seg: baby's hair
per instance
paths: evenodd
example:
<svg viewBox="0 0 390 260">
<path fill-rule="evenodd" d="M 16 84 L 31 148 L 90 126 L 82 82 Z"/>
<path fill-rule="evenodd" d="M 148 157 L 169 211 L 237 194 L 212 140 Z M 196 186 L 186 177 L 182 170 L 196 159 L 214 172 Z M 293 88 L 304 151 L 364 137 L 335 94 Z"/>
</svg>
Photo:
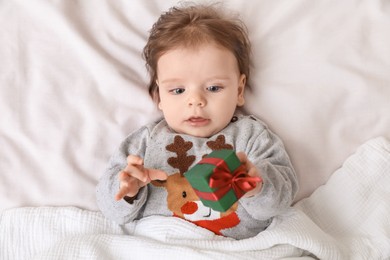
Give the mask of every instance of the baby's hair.
<svg viewBox="0 0 390 260">
<path fill-rule="evenodd" d="M 157 102 L 159 101 L 157 81 L 157 63 L 159 58 L 168 51 L 178 47 L 191 48 L 196 48 L 205 43 L 214 43 L 225 48 L 233 53 L 237 60 L 240 73 L 246 75 L 246 82 L 248 82 L 250 74 L 250 57 L 251 49 L 246 27 L 242 21 L 234 17 L 230 17 L 221 11 L 221 5 L 211 4 L 213 5 L 192 5 L 177 7 L 173 7 L 161 15 L 150 31 L 150 35 L 147 43 L 143 50 L 143 55 L 145 59 L 147 69 L 150 75 L 149 92 L 150 96 Z"/>
</svg>

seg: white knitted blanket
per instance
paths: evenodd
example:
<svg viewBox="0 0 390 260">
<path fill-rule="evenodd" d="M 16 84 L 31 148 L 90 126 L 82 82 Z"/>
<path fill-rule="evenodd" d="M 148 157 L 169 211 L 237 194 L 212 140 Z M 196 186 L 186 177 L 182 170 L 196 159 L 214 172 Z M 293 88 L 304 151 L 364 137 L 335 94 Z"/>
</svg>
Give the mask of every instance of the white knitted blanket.
<svg viewBox="0 0 390 260">
<path fill-rule="evenodd" d="M 178 218 L 170 217 L 151 217 L 123 226 L 119 226 L 107 220 L 98 212 L 83 210 L 73 207 L 48 207 L 18 208 L 5 211 L 0 214 L 0 259 L 208 259 L 257 259 L 311 257 L 322 259 L 390 259 L 390 144 L 385 138 L 376 138 L 362 145 L 357 152 L 348 158 L 340 169 L 336 171 L 325 185 L 319 188 L 308 198 L 301 201 L 285 214 L 276 218 L 268 229 L 255 237 L 238 241 L 217 236 L 206 230 Z"/>
</svg>

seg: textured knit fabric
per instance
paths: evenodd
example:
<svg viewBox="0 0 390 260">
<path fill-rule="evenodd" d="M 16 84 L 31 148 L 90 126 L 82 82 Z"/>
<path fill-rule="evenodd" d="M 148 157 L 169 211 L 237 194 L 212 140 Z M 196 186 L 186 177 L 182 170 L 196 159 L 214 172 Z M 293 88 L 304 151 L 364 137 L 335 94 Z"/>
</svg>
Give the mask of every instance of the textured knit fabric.
<svg viewBox="0 0 390 260">
<path fill-rule="evenodd" d="M 285 149 L 280 139 L 268 129 L 266 125 L 258 119 L 252 116 L 235 116 L 229 125 L 217 134 L 208 138 L 200 138 L 182 134 L 178 134 L 171 130 L 164 119 L 145 126 L 129 135 L 122 143 L 110 160 L 108 168 L 101 178 L 97 187 L 97 199 L 99 207 L 106 217 L 120 224 L 128 223 L 133 220 L 153 215 L 173 216 L 180 217 L 210 230 L 216 234 L 239 239 L 253 237 L 268 226 L 273 217 L 284 212 L 291 204 L 298 189 L 297 178 Z M 264 183 L 261 192 L 251 197 L 243 197 L 226 212 L 222 213 L 204 207 L 195 194 L 183 175 L 188 169 L 194 165 L 204 156 L 217 149 L 232 149 L 245 152 L 250 160 L 259 170 Z M 165 171 L 169 176 L 166 181 L 154 181 L 140 190 L 135 200 L 130 204 L 125 199 L 116 202 L 114 198 L 119 189 L 118 173 L 126 167 L 126 157 L 131 154 L 143 157 L 145 168 L 153 168 Z"/>
</svg>

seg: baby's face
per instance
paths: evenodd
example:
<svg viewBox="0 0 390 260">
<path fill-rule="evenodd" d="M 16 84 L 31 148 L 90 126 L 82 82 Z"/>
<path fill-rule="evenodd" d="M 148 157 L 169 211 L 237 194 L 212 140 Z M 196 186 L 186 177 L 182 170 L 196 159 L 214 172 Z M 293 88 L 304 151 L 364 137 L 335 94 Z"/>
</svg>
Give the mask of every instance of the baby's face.
<svg viewBox="0 0 390 260">
<path fill-rule="evenodd" d="M 226 49 L 213 44 L 205 44 L 196 49 L 188 48 L 180 48 L 171 50 L 162 55 L 158 61 L 157 69 L 159 92 L 160 100 L 158 106 L 162 111 L 169 126 L 178 133 L 201 137 L 208 137 L 219 132 L 229 124 L 237 106 L 242 106 L 244 102 L 245 75 L 240 74 L 236 58 L 231 52 Z"/>
</svg>

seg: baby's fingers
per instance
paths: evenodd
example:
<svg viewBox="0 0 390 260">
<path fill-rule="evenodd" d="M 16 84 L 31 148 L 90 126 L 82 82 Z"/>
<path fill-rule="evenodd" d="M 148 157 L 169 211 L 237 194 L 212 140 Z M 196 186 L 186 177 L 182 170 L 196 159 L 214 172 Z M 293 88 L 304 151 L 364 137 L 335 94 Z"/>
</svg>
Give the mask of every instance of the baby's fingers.
<svg viewBox="0 0 390 260">
<path fill-rule="evenodd" d="M 142 166 L 143 164 L 143 159 L 141 157 L 134 155 L 129 155 L 127 158 L 127 163 L 130 165 L 137 165 Z"/>
<path fill-rule="evenodd" d="M 115 196 L 115 200 L 118 201 L 124 198 L 128 193 L 127 189 L 126 189 L 123 187 L 122 187 Z"/>
<path fill-rule="evenodd" d="M 155 169 L 147 169 L 147 173 L 149 177 L 150 180 L 162 180 L 162 181 L 167 179 L 168 177 L 167 173 L 163 171 Z"/>
<path fill-rule="evenodd" d="M 141 165 L 130 165 L 129 163 L 123 171 L 126 173 L 131 177 L 141 181 L 142 182 L 149 182 L 148 175 L 145 171 L 144 167 Z"/>
<path fill-rule="evenodd" d="M 238 158 L 242 164 L 247 165 L 249 162 L 248 158 L 244 152 L 238 152 L 237 155 Z"/>
<path fill-rule="evenodd" d="M 142 158 L 138 156 L 134 155 L 129 155 L 127 158 L 127 165 L 125 169 L 123 170 L 126 172 L 131 176 L 141 181 L 142 182 L 150 182 L 150 180 L 148 177 L 148 175 L 145 170 L 143 164 L 144 163 Z"/>
<path fill-rule="evenodd" d="M 247 173 L 250 176 L 260 176 L 260 174 L 256 166 L 248 159 L 247 155 L 243 152 L 239 152 L 238 151 L 237 156 L 242 164 L 246 167 Z"/>
<path fill-rule="evenodd" d="M 115 197 L 116 200 L 119 200 L 126 196 L 130 196 L 130 197 L 134 196 L 138 193 L 140 186 L 139 187 L 139 182 L 137 179 L 133 178 L 126 173 L 127 172 L 122 171 L 119 175 L 120 184 L 120 188 L 118 192 Z"/>
</svg>

